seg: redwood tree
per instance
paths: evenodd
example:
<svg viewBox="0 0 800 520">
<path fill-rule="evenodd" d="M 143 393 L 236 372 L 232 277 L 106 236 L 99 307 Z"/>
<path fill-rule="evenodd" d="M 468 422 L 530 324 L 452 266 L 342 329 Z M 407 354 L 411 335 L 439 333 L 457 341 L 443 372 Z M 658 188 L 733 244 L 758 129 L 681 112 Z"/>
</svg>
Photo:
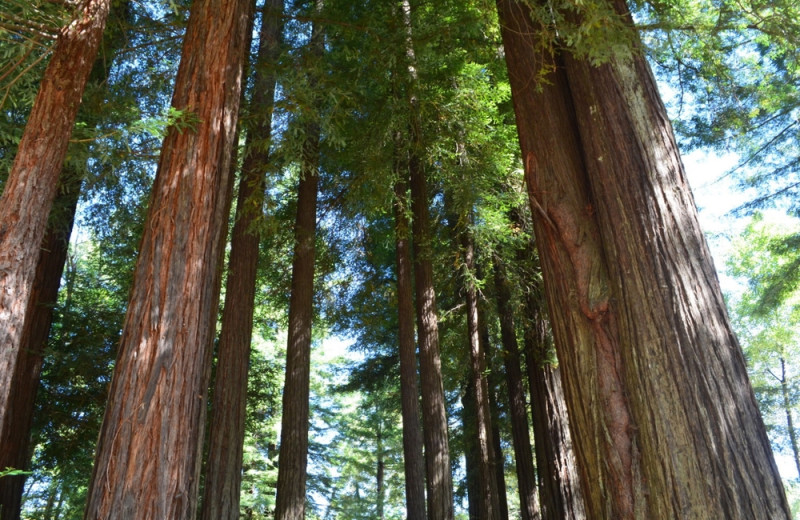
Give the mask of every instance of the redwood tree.
<svg viewBox="0 0 800 520">
<path fill-rule="evenodd" d="M 520 355 L 511 301 L 511 290 L 505 266 L 498 254 L 494 260 L 494 273 L 498 316 L 500 321 L 503 360 L 508 398 L 511 427 L 520 502 L 520 514 L 522 520 L 540 519 L 539 497 L 531 443 Z"/>
<path fill-rule="evenodd" d="M 491 413 L 489 403 L 489 392 L 486 374 L 485 346 L 479 331 L 479 318 L 477 289 L 472 278 L 475 272 L 475 254 L 473 241 L 467 231 L 461 230 L 461 239 L 464 258 L 465 278 L 464 285 L 467 319 L 467 335 L 470 353 L 469 388 L 474 394 L 475 415 L 471 418 L 475 423 L 474 435 L 477 453 L 476 459 L 477 465 L 476 472 L 478 491 L 476 495 L 479 519 L 498 520 L 500 516 L 500 508 L 495 456 Z"/>
<path fill-rule="evenodd" d="M 319 175 L 319 155 L 320 133 L 319 123 L 311 115 L 311 120 L 305 122 L 305 129 L 294 234 L 295 238 L 290 299 L 286 366 L 281 425 L 281 433 L 275 519 L 280 520 L 303 520 L 305 516 L 306 486 L 308 451 L 311 335 L 312 331 L 315 260 L 316 215 Z M 323 32 L 318 22 L 314 22 L 307 52 L 318 59 L 323 53 Z M 309 83 L 312 89 L 316 86 L 313 71 L 309 71 Z M 316 0 L 317 11 L 321 6 L 321 0 Z"/>
<path fill-rule="evenodd" d="M 251 0 L 198 0 L 192 4 L 172 104 L 181 115 L 165 136 L 139 256 L 96 457 L 85 518 L 195 518 L 207 389 L 219 291 L 221 264 L 232 183 L 230 159 L 237 122 Z"/>
<path fill-rule="evenodd" d="M 399 179 L 395 185 L 395 232 L 397 280 L 398 333 L 400 372 L 401 405 L 402 409 L 404 466 L 407 516 L 408 520 L 423 520 L 425 516 L 425 477 L 423 453 L 422 449 L 423 443 L 419 417 L 419 391 L 417 381 L 417 367 L 416 346 L 414 334 L 414 310 L 410 239 L 410 232 L 407 211 L 407 182 Z M 396 168 L 398 175 L 403 175 L 402 166 L 398 164 Z"/>
<path fill-rule="evenodd" d="M 48 217 L 56 195 L 58 182 L 73 126 L 85 87 L 101 41 L 110 6 L 110 0 L 83 0 L 76 5 L 74 19 L 59 31 L 51 59 L 45 72 L 0 201 L 0 447 L 14 447 L 13 436 L 28 430 L 29 424 L 23 424 L 25 414 L 15 413 L 14 409 L 23 410 L 24 402 L 32 399 L 30 386 L 23 382 L 31 378 L 30 367 L 22 344 L 27 316 L 35 308 L 34 281 L 42 243 L 45 236 Z M 18 465 L 16 450 L 0 449 L 0 468 Z"/>
<path fill-rule="evenodd" d="M 245 424 L 248 371 L 252 334 L 256 279 L 259 251 L 259 235 L 252 229 L 261 214 L 265 185 L 265 169 L 269 159 L 269 149 L 276 78 L 272 66 L 277 62 L 281 41 L 283 0 L 268 0 L 262 9 L 262 22 L 250 110 L 253 122 L 248 128 L 236 208 L 236 218 L 232 233 L 227 282 L 218 351 L 218 358 L 212 408 L 201 517 L 206 520 L 228 519 L 235 520 L 240 517 L 239 504 Z"/>
<path fill-rule="evenodd" d="M 789 509 L 745 369 L 744 358 L 729 325 L 717 278 L 703 237 L 668 118 L 633 31 L 591 60 L 577 48 L 560 49 L 552 34 L 570 37 L 571 25 L 552 31 L 551 21 L 568 19 L 581 28 L 581 9 L 566 12 L 536 9 L 541 18 L 534 22 L 529 4 L 508 0 L 498 0 L 500 17 L 529 195 L 567 403 L 589 518 L 790 518 Z M 606 27 L 631 23 L 624 2 L 598 3 Z"/>
<path fill-rule="evenodd" d="M 407 93 L 410 114 L 409 119 L 410 146 L 408 160 L 411 200 L 415 303 L 420 360 L 423 431 L 425 454 L 427 501 L 427 512 L 429 520 L 448 520 L 453 518 L 453 495 L 449 453 L 448 428 L 441 368 L 436 301 L 433 277 L 432 255 L 427 186 L 427 181 L 421 157 L 423 152 L 421 116 L 416 90 L 417 76 L 412 34 L 411 8 L 408 0 L 403 0 L 401 13 L 403 24 L 406 30 L 406 53 L 408 70 Z"/>
</svg>

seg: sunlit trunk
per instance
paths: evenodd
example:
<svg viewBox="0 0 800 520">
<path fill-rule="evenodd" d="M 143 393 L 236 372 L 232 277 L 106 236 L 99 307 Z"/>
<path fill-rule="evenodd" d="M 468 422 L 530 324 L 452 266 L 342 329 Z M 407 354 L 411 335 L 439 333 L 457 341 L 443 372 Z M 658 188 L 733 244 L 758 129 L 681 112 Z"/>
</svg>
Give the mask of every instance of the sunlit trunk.
<svg viewBox="0 0 800 520">
<path fill-rule="evenodd" d="M 28 455 L 13 438 L 29 434 L 28 408 L 33 399 L 31 381 L 38 369 L 38 362 L 29 357 L 24 344 L 26 315 L 37 308 L 36 275 L 49 215 L 57 192 L 58 182 L 69 141 L 85 87 L 99 47 L 110 7 L 110 0 L 83 0 L 75 8 L 75 18 L 59 32 L 50 61 L 43 75 L 40 87 L 0 199 L 0 468 L 15 467 L 20 463 L 19 457 Z M 0 516 L 4 516 L 8 508 L 13 516 L 17 508 L 11 495 L 4 492 L 0 496 Z"/>
<path fill-rule="evenodd" d="M 573 438 L 589 518 L 625 519 L 680 518 L 714 519 L 789 518 L 789 512 L 783 489 L 746 372 L 743 356 L 729 325 L 724 304 L 669 123 L 643 54 L 619 46 L 606 64 L 596 66 L 567 54 L 554 56 L 537 44 L 542 28 L 531 22 L 529 6 L 512 0 L 499 0 L 501 23 L 529 195 Z M 626 20 L 624 3 L 610 5 Z"/>
<path fill-rule="evenodd" d="M 192 5 L 173 97 L 172 106 L 183 113 L 186 128 L 170 128 L 164 141 L 136 269 L 96 456 L 85 517 L 89 519 L 138 518 L 195 519 L 196 513 L 201 451 L 213 339 L 217 314 L 222 262 L 233 177 L 229 163 L 237 124 L 246 36 L 250 15 L 250 0 L 197 0 Z"/>
<path fill-rule="evenodd" d="M 284 0 L 268 0 L 262 10 L 262 23 L 250 111 L 256 121 L 248 129 L 236 208 L 236 220 L 233 228 L 225 299 L 218 351 L 218 359 L 211 416 L 201 520 L 238 520 L 246 408 L 248 368 L 252 334 L 255 291 L 259 249 L 259 235 L 252 229 L 261 215 L 265 186 L 264 171 L 269 159 L 268 145 L 271 129 L 276 79 L 274 73 L 267 72 L 277 61 L 282 29 L 281 17 Z"/>
</svg>

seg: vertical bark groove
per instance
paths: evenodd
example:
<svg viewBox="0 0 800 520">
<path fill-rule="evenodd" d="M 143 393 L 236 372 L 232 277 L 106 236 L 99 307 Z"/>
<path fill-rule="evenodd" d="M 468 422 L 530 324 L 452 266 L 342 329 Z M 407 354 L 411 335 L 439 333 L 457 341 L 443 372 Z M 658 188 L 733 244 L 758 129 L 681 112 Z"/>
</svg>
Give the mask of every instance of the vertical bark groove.
<svg viewBox="0 0 800 520">
<path fill-rule="evenodd" d="M 55 198 L 58 182 L 71 133 L 85 87 L 99 47 L 110 7 L 110 0 L 84 0 L 77 5 L 74 20 L 60 31 L 49 63 L 44 73 L 36 99 L 0 200 L 0 445 L 11 446 L 13 433 L 26 429 L 12 409 L 19 408 L 29 396 L 20 395 L 28 387 L 18 381 L 31 377 L 22 344 L 26 317 L 34 307 L 34 284 L 41 246 L 45 237 L 48 217 Z M 0 459 L 0 467 L 13 466 L 17 461 Z"/>
<path fill-rule="evenodd" d="M 232 177 L 229 164 L 237 122 L 246 36 L 250 15 L 250 0 L 198 0 L 192 6 L 172 102 L 176 109 L 192 113 L 198 121 L 194 129 L 179 131 L 172 127 L 165 138 L 136 268 L 135 276 L 99 442 L 85 518 L 94 518 L 191 519 L 195 517 L 211 349 L 216 319 L 226 219 L 230 205 Z"/>
<path fill-rule="evenodd" d="M 567 53 L 553 57 L 536 45 L 537 28 L 531 21 L 529 9 L 512 0 L 498 1 L 520 139 L 551 316 L 589 517 L 596 518 L 789 518 L 788 507 L 745 370 L 744 359 L 729 326 L 722 298 L 668 121 L 644 57 L 632 50 L 617 49 L 606 65 L 594 66 Z M 624 1 L 611 3 L 622 17 L 628 16 Z"/>
<path fill-rule="evenodd" d="M 409 520 L 423 520 L 425 516 L 425 476 L 422 447 L 423 443 L 419 417 L 419 393 L 417 381 L 417 363 L 414 333 L 414 310 L 410 244 L 409 239 L 409 224 L 406 212 L 407 182 L 399 179 L 395 186 L 395 211 L 398 323 L 398 335 L 401 381 L 401 399 L 403 423 L 403 445 L 407 516 Z M 401 166 L 397 165 L 397 173 L 401 173 Z"/>
<path fill-rule="evenodd" d="M 232 233 L 229 268 L 220 336 L 219 355 L 214 394 L 201 518 L 205 520 L 239 520 L 239 501 L 245 425 L 248 365 L 253 324 L 253 316 L 260 236 L 251 229 L 261 213 L 265 186 L 264 170 L 269 159 L 269 150 L 256 142 L 269 142 L 275 84 L 275 74 L 263 72 L 277 61 L 282 28 L 280 19 L 284 0 L 268 0 L 261 11 L 263 15 L 253 92 L 249 110 L 258 118 L 248 132 L 237 201 L 236 218 Z"/>
</svg>

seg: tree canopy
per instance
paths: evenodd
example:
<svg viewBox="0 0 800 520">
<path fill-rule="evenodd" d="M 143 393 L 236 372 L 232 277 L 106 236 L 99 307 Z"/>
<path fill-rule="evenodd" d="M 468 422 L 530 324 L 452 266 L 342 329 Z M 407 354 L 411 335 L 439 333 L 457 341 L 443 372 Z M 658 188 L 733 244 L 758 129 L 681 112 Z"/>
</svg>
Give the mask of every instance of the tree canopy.
<svg viewBox="0 0 800 520">
<path fill-rule="evenodd" d="M 774 453 L 791 455 L 800 473 L 800 441 L 794 431 L 799 396 L 797 291 L 800 283 L 800 226 L 765 224 L 767 209 L 798 217 L 800 188 L 800 7 L 793 1 L 674 0 L 510 1 L 530 26 L 530 96 L 539 96 L 541 119 L 530 122 L 566 156 L 572 152 L 556 126 L 545 126 L 548 116 L 570 127 L 584 175 L 573 221 L 543 198 L 561 188 L 535 183 L 533 170 L 558 171 L 560 155 L 531 157 L 520 119 L 523 103 L 511 59 L 508 20 L 499 19 L 495 2 L 287 1 L 278 13 L 273 2 L 224 0 L 237 40 L 197 20 L 213 12 L 209 0 L 112 0 L 62 164 L 52 210 L 39 208 L 48 229 L 65 229 L 69 245 L 57 298 L 32 304 L 53 313 L 46 341 L 38 355 L 29 444 L 24 445 L 29 464 L 0 471 L 0 483 L 22 470 L 25 483 L 19 517 L 0 506 L 0 519 L 83 518 L 99 439 L 155 411 L 107 411 L 126 404 L 121 384 L 135 388 L 147 404 L 160 398 L 161 380 L 175 377 L 175 388 L 185 388 L 191 372 L 159 367 L 145 380 L 121 372 L 146 365 L 146 340 L 188 345 L 199 350 L 186 358 L 197 381 L 192 413 L 200 426 L 185 433 L 199 443 L 184 474 L 189 496 L 171 504 L 194 513 L 206 483 L 212 408 L 224 355 L 219 329 L 228 303 L 244 296 L 223 282 L 237 269 L 228 231 L 249 214 L 243 236 L 254 237 L 252 331 L 247 362 L 238 518 L 274 518 L 281 436 L 283 377 L 294 332 L 289 309 L 297 290 L 300 188 L 313 177 L 316 209 L 311 213 L 311 345 L 305 517 L 323 519 L 406 518 L 402 403 L 398 239 L 409 239 L 414 257 L 413 276 L 422 277 L 423 261 L 430 262 L 455 518 L 479 518 L 479 428 L 490 428 L 496 519 L 527 517 L 514 421 L 531 424 L 537 467 L 531 492 L 544 518 L 556 518 L 553 493 L 570 496 L 568 482 L 545 483 L 544 457 L 557 457 L 549 438 L 588 436 L 573 407 L 573 423 L 545 424 L 536 409 L 565 410 L 579 400 L 573 361 L 562 354 L 592 343 L 583 333 L 568 332 L 559 314 L 612 316 L 593 329 L 629 341 L 623 326 L 641 303 L 619 304 L 638 268 L 632 253 L 617 265 L 591 264 L 590 303 L 582 306 L 580 248 L 624 251 L 624 239 L 610 245 L 611 232 L 641 230 L 643 243 L 665 242 L 622 216 L 613 227 L 598 204 L 615 181 L 606 170 L 617 152 L 590 123 L 604 100 L 601 80 L 646 57 L 662 90 L 681 151 L 703 149 L 736 155 L 736 167 L 723 173 L 757 194 L 736 212 L 751 219 L 728 259 L 717 259 L 743 285 L 728 297 L 730 314 Z M 79 20 L 89 0 L 0 0 L 0 189 L 12 186 L 15 157 L 65 28 Z M 189 310 L 143 305 L 151 296 L 183 293 L 169 284 L 204 264 L 202 314 L 196 335 L 188 316 L 176 322 L 172 314 Z M 628 392 L 600 372 L 593 382 L 617 397 L 595 405 L 610 417 L 605 440 L 622 447 L 621 433 L 638 435 L 641 427 L 623 422 L 623 404 L 632 418 L 640 409 Z M 590 516 L 595 470 L 586 460 L 603 459 L 579 440 L 563 462 L 576 465 Z M 544 274 L 559 253 L 580 280 L 560 301 Z M 623 371 L 650 363 L 649 352 L 600 355 L 597 367 Z M 163 313 L 164 332 L 134 339 L 130 330 Z M 261 27 L 277 19 L 280 34 L 264 59 Z M 476 384 L 486 386 L 487 423 L 477 424 Z M 220 181 L 205 188 L 180 188 L 203 172 Z M 414 203 L 430 212 L 427 235 L 410 229 L 421 220 Z M 166 177 L 167 160 L 187 161 L 182 176 Z M 428 182 L 424 201 L 414 192 L 414 168 Z M 475 345 L 470 343 L 469 293 L 475 293 Z M 639 83 L 618 95 L 633 108 Z M 515 408 L 507 389 L 522 388 L 522 408 Z M 168 225 L 191 225 L 169 236 L 159 234 Z M 100 450 L 114 450 L 113 434 L 100 441 Z M 119 471 L 112 455 L 98 471 Z M 701 305 L 674 297 L 674 309 Z M 251 178 L 245 175 L 249 159 L 259 157 Z M 224 43 L 225 71 L 215 70 Z M 270 77 L 274 91 L 258 102 Z M 798 488 L 785 478 L 794 505 Z M 219 86 L 199 77 L 219 73 Z M 178 435 L 163 423 L 163 439 Z M 413 376 L 425 385 L 424 367 Z"/>
</svg>

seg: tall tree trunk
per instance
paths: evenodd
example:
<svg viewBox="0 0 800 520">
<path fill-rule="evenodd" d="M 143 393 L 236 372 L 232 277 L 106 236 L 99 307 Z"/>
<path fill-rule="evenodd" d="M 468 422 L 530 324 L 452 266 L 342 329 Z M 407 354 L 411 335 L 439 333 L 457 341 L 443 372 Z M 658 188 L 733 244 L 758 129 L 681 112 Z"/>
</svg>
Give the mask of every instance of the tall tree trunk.
<svg viewBox="0 0 800 520">
<path fill-rule="evenodd" d="M 428 520 L 447 520 L 453 518 L 452 478 L 450 468 L 447 423 L 438 336 L 438 323 L 431 256 L 426 179 L 419 158 L 413 154 L 409 164 L 413 216 L 412 225 L 414 252 L 417 326 L 420 349 L 420 367 L 425 455 L 427 483 Z"/>
<path fill-rule="evenodd" d="M 540 492 L 541 515 L 543 519 L 572 519 L 581 520 L 587 518 L 580 480 L 574 453 L 567 408 L 562 387 L 560 368 L 552 364 L 553 354 L 548 346 L 548 333 L 543 310 L 537 292 L 529 289 L 526 294 L 525 302 L 526 316 L 524 343 L 529 387 L 531 396 L 533 424 Z"/>
<path fill-rule="evenodd" d="M 270 67 L 277 62 L 282 29 L 283 0 L 268 0 L 262 9 L 262 22 L 250 110 L 255 122 L 247 129 L 247 139 L 237 201 L 236 218 L 232 233 L 228 275 L 221 329 L 205 478 L 204 495 L 201 516 L 202 520 L 238 520 L 246 410 L 247 378 L 252 333 L 255 292 L 259 247 L 259 235 L 251 229 L 261 214 L 265 187 L 264 169 L 269 159 L 268 143 L 270 138 L 276 78 Z"/>
<path fill-rule="evenodd" d="M 84 0 L 77 5 L 74 20 L 62 29 L 57 38 L 50 63 L 46 69 L 0 201 L 0 446 L 14 446 L 13 437 L 27 434 L 27 425 L 15 422 L 25 419 L 23 409 L 32 396 L 21 394 L 32 390 L 27 382 L 31 376 L 24 339 L 26 314 L 36 308 L 34 289 L 37 266 L 46 232 L 48 217 L 56 195 L 59 177 L 79 105 L 99 47 L 110 6 L 110 0 Z M 16 465 L 17 452 L 5 454 L 0 448 L 0 467 Z M 7 505 L 0 503 L 0 508 L 4 510 Z"/>
<path fill-rule="evenodd" d="M 509 520 L 508 498 L 505 480 L 505 457 L 502 449 L 501 438 L 501 434 L 499 426 L 500 418 L 500 408 L 497 397 L 498 379 L 490 374 L 488 379 L 489 385 L 489 405 L 492 418 L 493 446 L 494 457 L 496 462 L 495 467 L 495 474 L 498 487 L 499 509 L 500 520 Z"/>
<path fill-rule="evenodd" d="M 404 0 L 402 7 L 403 21 L 407 31 L 406 51 L 409 70 L 408 88 L 409 92 L 411 148 L 409 155 L 409 170 L 412 207 L 412 233 L 414 249 L 415 290 L 418 339 L 420 351 L 420 370 L 426 471 L 427 501 L 428 520 L 451 520 L 453 516 L 453 497 L 446 414 L 438 336 L 438 322 L 431 255 L 429 214 L 426 177 L 420 156 L 422 149 L 421 123 L 416 88 L 417 77 L 412 37 L 411 8 L 408 0 Z"/>
<path fill-rule="evenodd" d="M 501 336 L 503 347 L 502 356 L 505 370 L 513 443 L 520 500 L 521 520 L 540 520 L 539 503 L 529 428 L 524 386 L 521 367 L 521 363 L 511 302 L 511 292 L 505 270 L 505 266 L 499 256 L 495 256 L 494 269 L 498 315 L 500 319 Z"/>
<path fill-rule="evenodd" d="M 195 518 L 207 388 L 219 293 L 221 265 L 233 178 L 229 163 L 237 122 L 251 0 L 198 0 L 192 5 L 172 105 L 183 113 L 192 128 L 170 129 L 165 139 L 135 273 L 135 277 L 100 437 L 85 518 Z"/>
<path fill-rule="evenodd" d="M 488 520 L 499 520 L 499 505 L 497 474 L 495 470 L 495 462 L 494 443 L 486 374 L 485 346 L 479 332 L 479 320 L 477 290 L 471 277 L 475 276 L 474 245 L 472 239 L 466 231 L 461 231 L 461 237 L 465 266 L 465 279 L 464 283 L 470 353 L 470 368 L 471 388 L 475 393 L 475 414 L 473 418 L 476 426 L 477 471 L 479 491 L 478 497 L 479 517 Z"/>
<path fill-rule="evenodd" d="M 58 210 L 58 221 L 50 220 L 37 265 L 30 303 L 31 308 L 27 311 L 21 343 L 23 347 L 19 359 L 19 373 L 15 390 L 18 398 L 11 402 L 7 412 L 12 423 L 16 425 L 0 443 L 0 468 L 28 469 L 31 457 L 30 438 L 34 409 L 34 402 L 39 382 L 45 347 L 48 339 L 59 288 L 66 261 L 70 237 L 80 193 L 81 177 L 76 171 L 66 171 L 60 177 L 58 195 L 54 205 Z M 17 520 L 20 516 L 21 502 L 26 475 L 0 477 L 0 520 Z"/>
<path fill-rule="evenodd" d="M 531 22 L 529 8 L 512 0 L 498 0 L 523 158 L 554 332 L 589 518 L 604 518 L 790 518 L 789 509 L 746 371 L 743 356 L 729 325 L 725 307 L 669 123 L 644 57 L 637 51 L 618 48 L 606 64 L 597 67 L 569 55 L 553 59 L 535 43 L 541 30 Z M 616 12 L 626 18 L 626 5 L 615 1 Z"/>
<path fill-rule="evenodd" d="M 308 449 L 311 337 L 313 314 L 313 287 L 315 263 L 316 208 L 317 204 L 320 128 L 318 122 L 307 122 L 305 126 L 301 175 L 298 190 L 297 214 L 294 233 L 295 237 L 289 316 L 286 373 L 284 385 L 276 508 L 276 520 L 303 520 L 305 516 L 306 484 Z M 314 22 L 308 51 L 315 57 L 321 56 L 323 48 L 323 34 L 320 26 Z M 321 1 L 317 0 L 317 9 L 321 8 Z"/>
<path fill-rule="evenodd" d="M 403 445 L 407 519 L 412 520 L 423 520 L 425 516 L 425 479 L 422 434 L 419 417 L 419 391 L 417 381 L 417 370 L 416 347 L 414 335 L 414 311 L 409 226 L 407 211 L 407 182 L 399 179 L 395 186 L 395 212 L 397 283 L 398 333 L 403 431 Z M 401 175 L 401 168 L 397 167 L 397 173 Z"/>
<path fill-rule="evenodd" d="M 382 433 L 382 425 L 380 422 L 377 426 L 376 445 L 377 462 L 376 469 L 376 485 L 377 503 L 376 507 L 378 520 L 384 520 L 385 488 L 385 480 L 384 443 Z"/>
<path fill-rule="evenodd" d="M 476 413 L 475 398 L 475 391 L 470 387 L 473 383 L 470 377 L 463 390 L 461 418 L 464 438 L 463 442 L 465 459 L 465 473 L 468 503 L 468 514 L 469 520 L 480 520 L 479 511 L 480 497 L 479 499 L 480 488 L 478 480 L 477 439 L 474 417 Z"/>
</svg>

